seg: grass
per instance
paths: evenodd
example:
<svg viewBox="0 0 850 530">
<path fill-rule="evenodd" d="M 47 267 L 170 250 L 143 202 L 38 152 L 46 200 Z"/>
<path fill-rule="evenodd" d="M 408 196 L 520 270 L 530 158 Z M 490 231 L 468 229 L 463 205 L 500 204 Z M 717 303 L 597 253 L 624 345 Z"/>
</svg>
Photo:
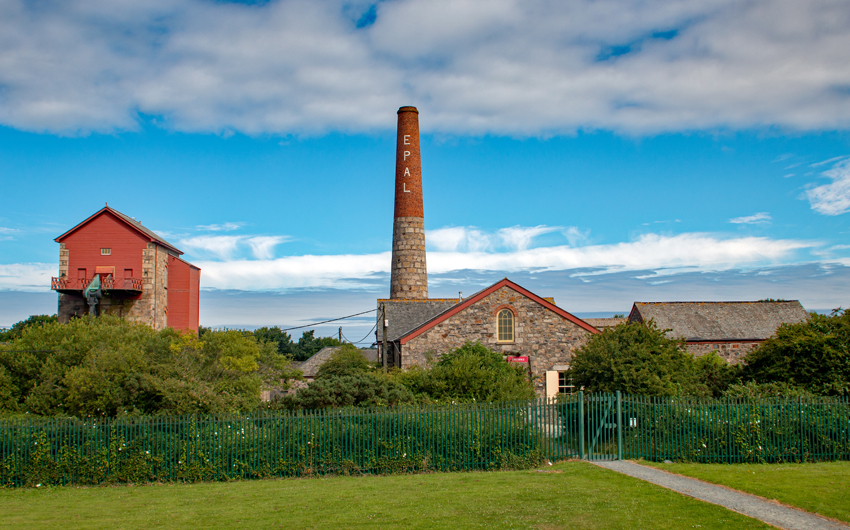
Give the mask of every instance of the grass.
<svg viewBox="0 0 850 530">
<path fill-rule="evenodd" d="M 640 461 L 640 463 L 675 473 L 692 477 L 744 491 L 829 517 L 850 523 L 850 462 L 836 462 L 792 464 L 667 464 Z"/>
<path fill-rule="evenodd" d="M 203 484 L 99 487 L 62 487 L 0 490 L 0 511 L 3 525 L 9 528 L 53 528 L 110 529 L 203 527 L 208 528 L 404 528 L 418 529 L 441 528 L 617 529 L 670 529 L 693 528 L 718 529 L 764 529 L 772 527 L 713 505 L 701 502 L 641 481 L 581 462 L 568 462 L 535 470 L 499 472 L 443 473 L 409 475 L 266 480 Z"/>
</svg>

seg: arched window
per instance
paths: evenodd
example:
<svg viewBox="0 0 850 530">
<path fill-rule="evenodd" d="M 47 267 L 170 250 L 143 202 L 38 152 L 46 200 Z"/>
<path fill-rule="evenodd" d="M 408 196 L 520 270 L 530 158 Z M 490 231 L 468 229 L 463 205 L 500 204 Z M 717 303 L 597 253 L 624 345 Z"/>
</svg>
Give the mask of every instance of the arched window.
<svg viewBox="0 0 850 530">
<path fill-rule="evenodd" d="M 514 342 L 514 317 L 513 312 L 506 308 L 499 311 L 497 315 L 498 337 L 499 342 Z"/>
</svg>

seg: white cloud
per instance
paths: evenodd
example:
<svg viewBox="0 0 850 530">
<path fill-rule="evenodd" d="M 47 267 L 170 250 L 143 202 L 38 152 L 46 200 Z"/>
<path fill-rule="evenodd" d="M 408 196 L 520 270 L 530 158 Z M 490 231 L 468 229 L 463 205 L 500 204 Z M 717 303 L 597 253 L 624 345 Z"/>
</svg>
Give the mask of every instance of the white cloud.
<svg viewBox="0 0 850 530">
<path fill-rule="evenodd" d="M 249 249 L 254 258 L 267 260 L 273 258 L 274 248 L 279 244 L 291 240 L 288 236 L 259 236 L 237 235 L 225 235 L 217 236 L 205 235 L 182 239 L 178 242 L 188 254 L 202 258 L 211 256 L 221 260 L 231 260 L 238 257 L 239 249 L 244 248 Z"/>
<path fill-rule="evenodd" d="M 44 263 L 22 263 L 20 264 L 0 264 L 0 290 L 33 291 L 46 291 L 50 289 L 51 283 L 51 277 L 58 275 L 57 265 Z"/>
<path fill-rule="evenodd" d="M 618 0 L 559 2 L 544 0 L 402 0 L 378 3 L 376 23 L 360 29 L 354 26 L 366 6 L 345 1 L 282 0 L 254 5 L 196 0 L 48 0 L 41 2 L 10 0 L 0 3 L 0 124 L 27 130 L 71 134 L 137 129 L 140 113 L 169 129 L 194 132 L 311 133 L 389 129 L 394 125 L 396 107 L 409 102 L 421 107 L 423 131 L 469 134 L 551 135 L 586 129 L 604 129 L 637 134 L 662 131 L 777 126 L 801 130 L 847 128 L 850 123 L 850 61 L 850 4 L 839 0 L 794 1 L 684 0 L 679 2 Z"/>
<path fill-rule="evenodd" d="M 256 236 L 246 239 L 246 243 L 251 247 L 253 256 L 258 259 L 269 259 L 273 258 L 273 252 L 275 247 L 279 244 L 289 240 L 289 238 L 282 236 Z"/>
<path fill-rule="evenodd" d="M 238 245 L 242 242 L 245 236 L 198 236 L 180 240 L 179 243 L 184 250 L 191 254 L 210 254 L 224 260 L 231 259 L 235 253 Z"/>
<path fill-rule="evenodd" d="M 0 234 L 9 234 L 19 232 L 19 230 L 5 227 L 0 227 Z"/>
<path fill-rule="evenodd" d="M 428 274 L 444 275 L 463 270 L 488 271 L 503 273 L 522 271 L 552 271 L 581 270 L 576 274 L 587 274 L 586 269 L 598 269 L 591 274 L 607 274 L 626 271 L 648 270 L 672 273 L 730 270 L 736 268 L 751 268 L 781 264 L 795 257 L 797 251 L 815 247 L 815 243 L 754 237 L 724 238 L 703 234 L 685 234 L 674 236 L 647 234 L 632 242 L 607 245 L 591 245 L 582 247 L 558 246 L 501 252 L 469 251 L 458 250 L 466 243 L 460 238 L 445 237 L 443 247 L 454 250 L 429 251 L 427 257 Z M 221 262 L 196 262 L 202 269 L 202 287 L 221 289 L 273 290 L 296 288 L 354 288 L 375 286 L 377 281 L 383 281 L 390 268 L 390 252 L 366 255 L 319 256 L 295 256 L 266 260 L 237 260 Z M 457 234 L 457 229 L 448 229 L 450 234 Z"/>
<path fill-rule="evenodd" d="M 834 165 L 830 170 L 824 171 L 821 175 L 833 179 L 831 183 L 811 188 L 805 191 L 805 195 L 814 210 L 824 215 L 839 215 L 850 211 L 850 158 L 845 157 Z"/>
<path fill-rule="evenodd" d="M 498 236 L 504 245 L 509 248 L 517 250 L 526 250 L 531 244 L 534 238 L 543 234 L 561 231 L 562 227 L 551 227 L 541 225 L 534 227 L 527 227 L 515 226 L 498 230 Z"/>
<path fill-rule="evenodd" d="M 225 222 L 227 223 L 220 224 L 200 225 L 196 226 L 196 230 L 207 231 L 230 231 L 237 230 L 244 226 L 246 223 L 236 222 Z"/>
<path fill-rule="evenodd" d="M 745 216 L 734 218 L 729 220 L 729 223 L 738 224 L 754 224 L 765 223 L 773 219 L 767 212 L 760 212 L 749 216 Z"/>
<path fill-rule="evenodd" d="M 518 250 L 524 250 L 528 248 L 536 237 L 549 233 L 560 232 L 572 243 L 583 239 L 586 235 L 577 228 L 573 227 L 565 228 L 556 226 L 552 227 L 543 225 L 533 227 L 514 226 L 500 229 L 493 233 L 486 232 L 476 227 L 449 227 L 426 231 L 426 241 L 429 246 L 440 251 L 484 252 L 503 249 Z"/>
</svg>

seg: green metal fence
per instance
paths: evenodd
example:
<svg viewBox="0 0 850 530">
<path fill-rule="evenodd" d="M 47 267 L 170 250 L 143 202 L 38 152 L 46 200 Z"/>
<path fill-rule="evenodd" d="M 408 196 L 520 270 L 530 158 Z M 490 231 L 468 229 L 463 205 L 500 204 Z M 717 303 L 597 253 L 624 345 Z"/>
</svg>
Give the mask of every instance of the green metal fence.
<svg viewBox="0 0 850 530">
<path fill-rule="evenodd" d="M 847 399 L 697 400 L 579 393 L 553 400 L 483 404 L 437 405 L 427 407 L 330 410 L 293 413 L 266 413 L 237 416 L 199 416 L 124 418 L 91 420 L 57 419 L 0 420 L 0 486 L 48 484 L 93 484 L 105 482 L 198 481 L 285 476 L 500 469 L 530 466 L 547 459 L 583 458 L 595 460 L 625 458 L 667 459 L 706 462 L 763 462 L 850 459 L 850 404 Z"/>
</svg>

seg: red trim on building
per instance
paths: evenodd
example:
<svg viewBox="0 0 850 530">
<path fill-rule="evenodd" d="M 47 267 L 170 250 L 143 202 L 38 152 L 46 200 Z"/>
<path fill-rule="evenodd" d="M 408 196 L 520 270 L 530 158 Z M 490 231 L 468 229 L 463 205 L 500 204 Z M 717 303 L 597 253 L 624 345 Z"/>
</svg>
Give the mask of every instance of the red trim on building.
<svg viewBox="0 0 850 530">
<path fill-rule="evenodd" d="M 532 300 L 591 333 L 596 334 L 601 333 L 597 329 L 571 314 L 509 280 L 505 278 L 455 306 L 397 340 L 403 345 L 418 336 L 491 294 L 502 287 L 508 287 Z"/>
</svg>

